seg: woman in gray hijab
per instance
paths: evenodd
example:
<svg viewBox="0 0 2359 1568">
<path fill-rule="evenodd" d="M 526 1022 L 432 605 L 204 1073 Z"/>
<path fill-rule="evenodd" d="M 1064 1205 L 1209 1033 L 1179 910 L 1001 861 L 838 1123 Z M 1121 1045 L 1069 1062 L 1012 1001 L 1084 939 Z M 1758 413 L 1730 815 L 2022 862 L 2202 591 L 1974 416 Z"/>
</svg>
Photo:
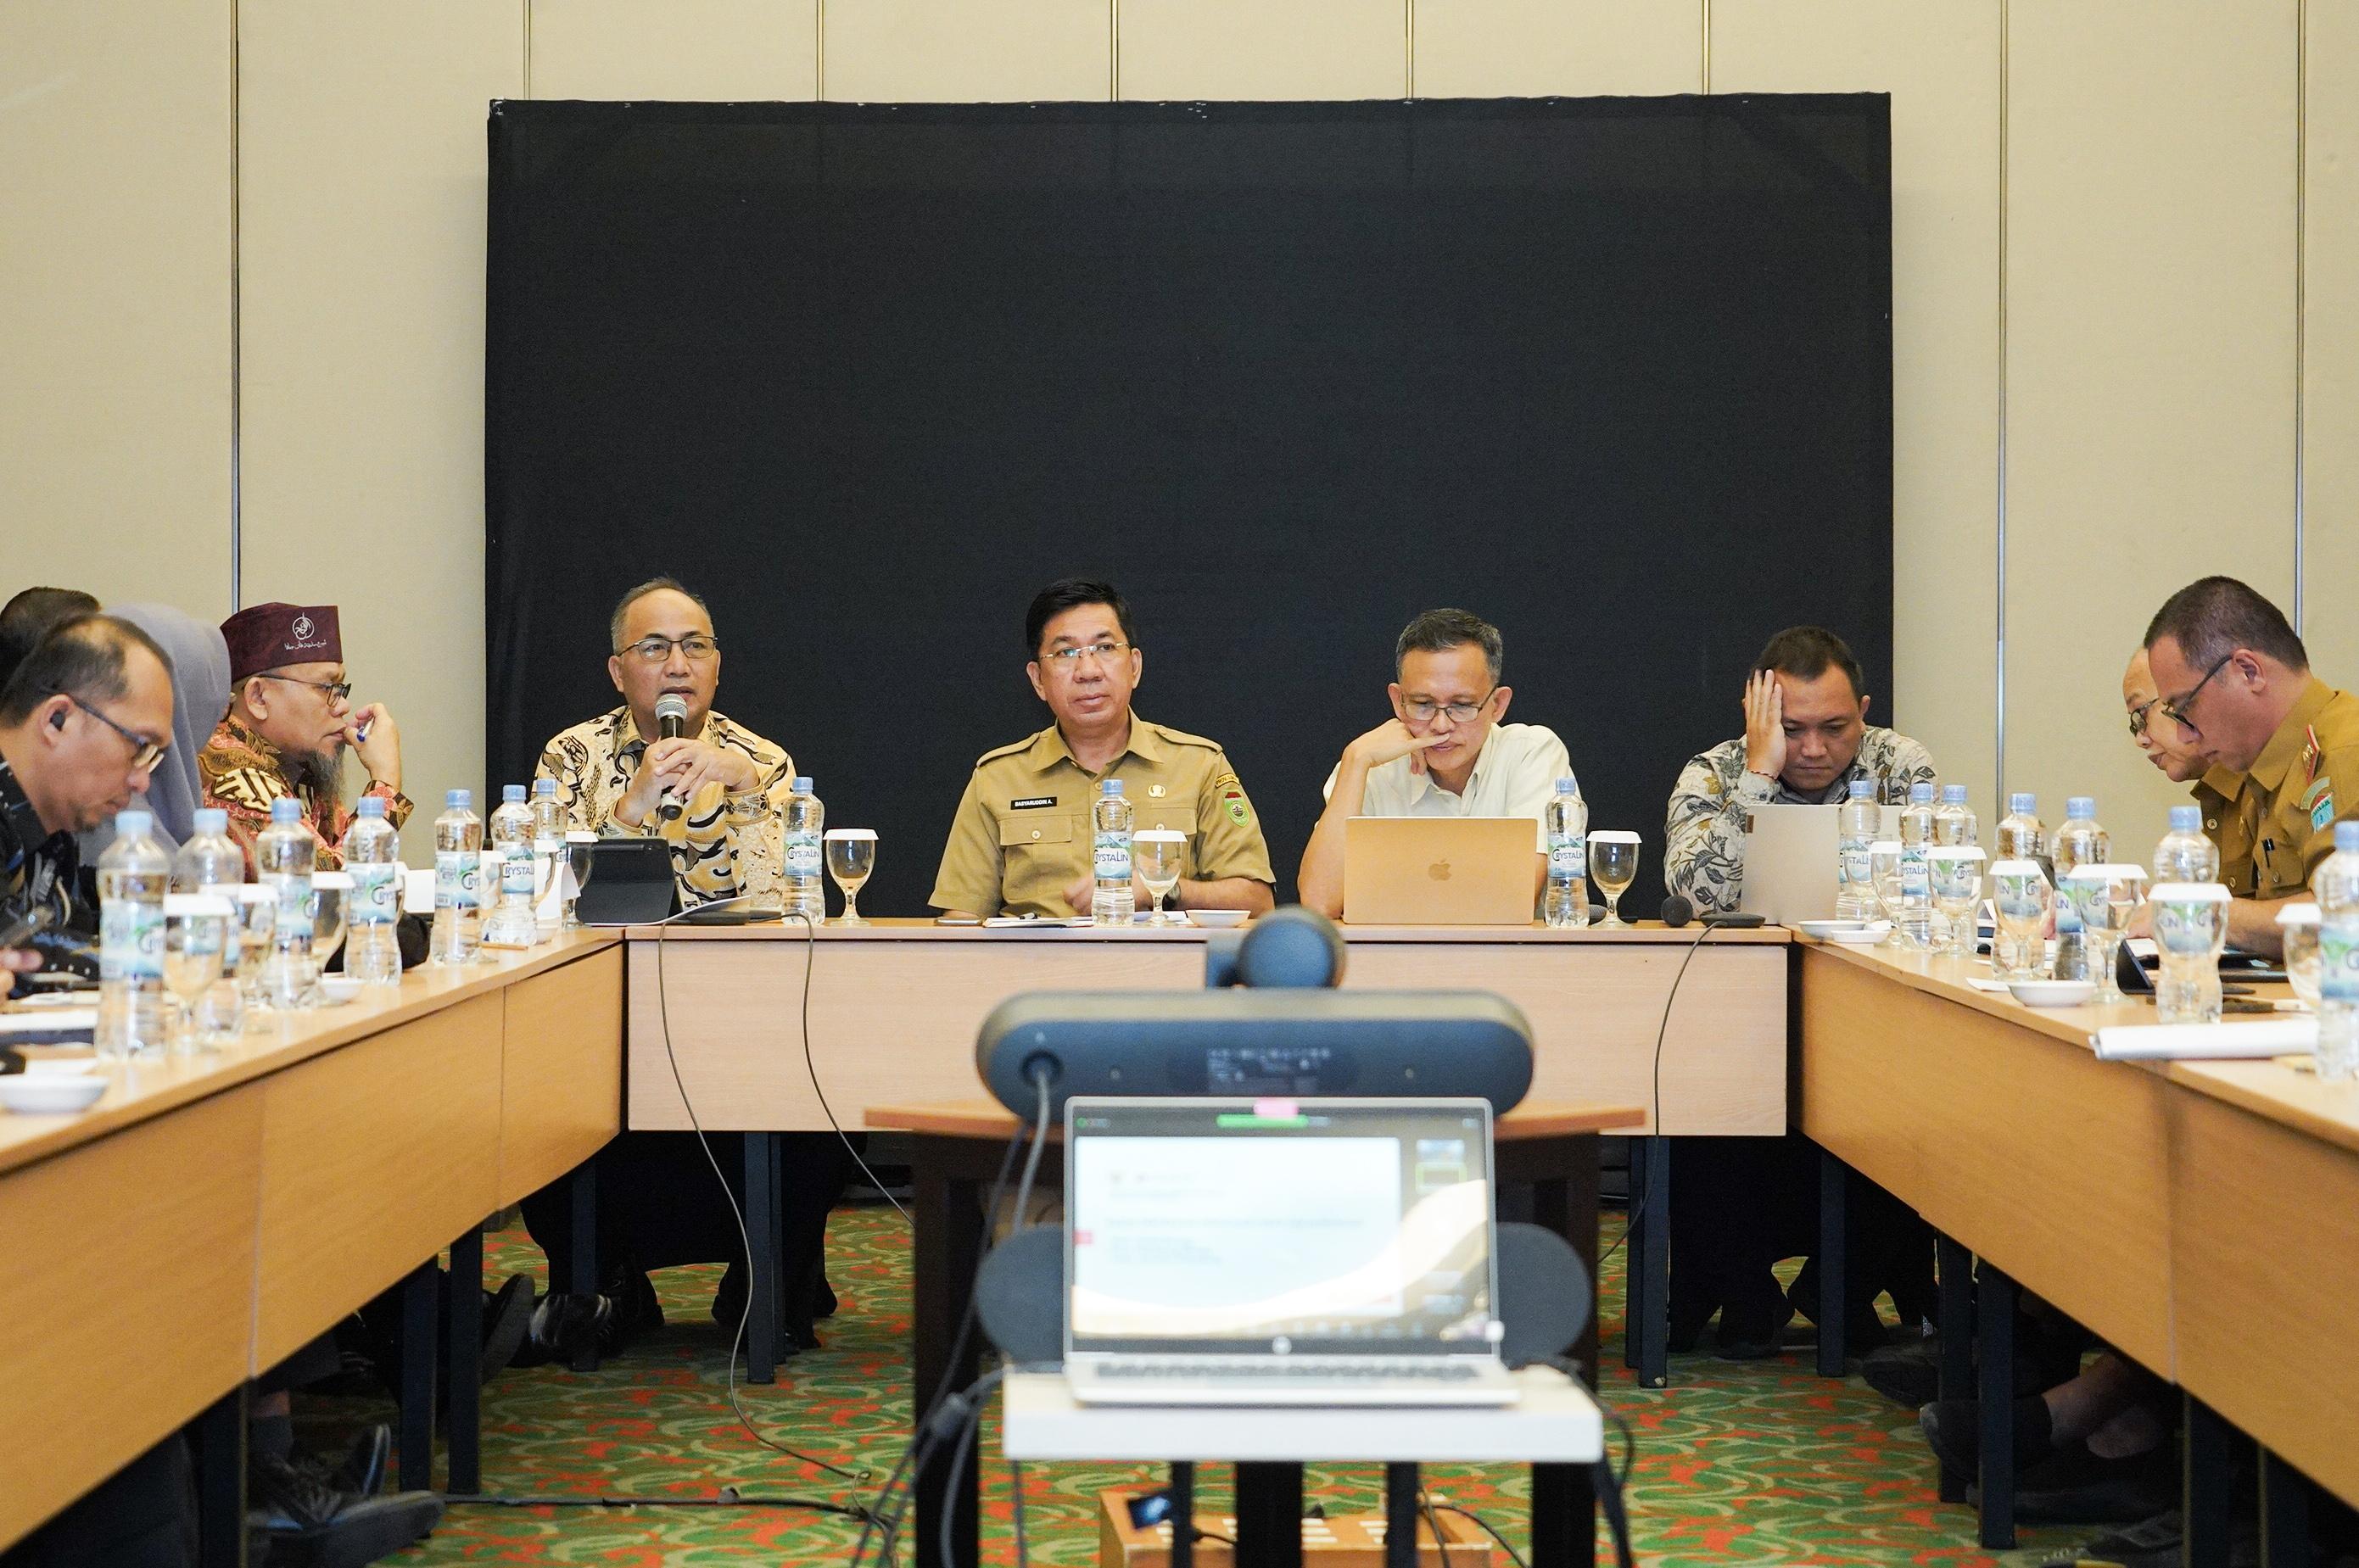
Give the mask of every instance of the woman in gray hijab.
<svg viewBox="0 0 2359 1568">
<path fill-rule="evenodd" d="M 193 834 L 193 814 L 201 806 L 202 789 L 197 758 L 227 710 L 230 695 L 230 665 L 225 642 L 219 628 L 167 604 L 136 603 L 112 607 L 107 611 L 146 631 L 170 656 L 174 703 L 172 743 L 153 772 L 144 803 L 154 816 L 154 835 L 170 850 Z M 81 836 L 81 862 L 90 867 L 114 838 L 111 822 Z"/>
</svg>

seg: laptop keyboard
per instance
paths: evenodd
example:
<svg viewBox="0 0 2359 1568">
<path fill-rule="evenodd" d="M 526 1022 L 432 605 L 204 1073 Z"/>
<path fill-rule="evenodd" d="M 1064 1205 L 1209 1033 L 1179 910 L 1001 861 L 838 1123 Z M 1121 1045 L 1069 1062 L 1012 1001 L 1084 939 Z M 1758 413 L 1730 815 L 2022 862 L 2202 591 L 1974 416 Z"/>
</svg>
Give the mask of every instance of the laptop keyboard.
<svg viewBox="0 0 2359 1568">
<path fill-rule="evenodd" d="M 1463 1361 L 1434 1361 L 1397 1358 L 1352 1362 L 1296 1362 L 1277 1358 L 1266 1362 L 1207 1361 L 1101 1362 L 1095 1374 L 1102 1379 L 1257 1381 L 1291 1379 L 1364 1381 L 1460 1381 L 1477 1378 L 1477 1367 Z"/>
</svg>

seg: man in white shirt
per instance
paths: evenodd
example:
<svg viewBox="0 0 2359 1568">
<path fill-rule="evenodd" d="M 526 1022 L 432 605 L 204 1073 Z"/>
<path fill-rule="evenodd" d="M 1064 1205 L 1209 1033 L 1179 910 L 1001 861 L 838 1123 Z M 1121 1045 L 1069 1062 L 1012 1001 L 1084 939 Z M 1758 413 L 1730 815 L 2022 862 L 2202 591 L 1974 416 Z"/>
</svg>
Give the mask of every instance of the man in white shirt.
<svg viewBox="0 0 2359 1568">
<path fill-rule="evenodd" d="M 1337 919 L 1344 902 L 1344 824 L 1353 816 L 1525 816 L 1535 822 L 1535 902 L 1544 883 L 1546 870 L 1544 810 L 1559 778 L 1571 773 L 1564 744 L 1544 726 L 1503 723 L 1513 692 L 1501 681 L 1505 645 L 1497 629 L 1463 610 L 1438 609 L 1420 613 L 1400 634 L 1396 646 L 1396 680 L 1386 687 L 1395 716 L 1349 743 L 1325 785 L 1327 804 L 1304 852 L 1297 881 L 1302 903 Z"/>
</svg>

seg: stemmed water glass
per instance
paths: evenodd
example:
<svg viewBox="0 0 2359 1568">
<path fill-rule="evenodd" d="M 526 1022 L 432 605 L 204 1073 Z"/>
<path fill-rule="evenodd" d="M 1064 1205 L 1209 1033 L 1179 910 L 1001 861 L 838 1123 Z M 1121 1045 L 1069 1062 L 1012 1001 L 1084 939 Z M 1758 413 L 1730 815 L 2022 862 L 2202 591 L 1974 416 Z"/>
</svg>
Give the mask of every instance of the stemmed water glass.
<svg viewBox="0 0 2359 1568">
<path fill-rule="evenodd" d="M 2283 906 L 2276 920 L 2283 937 L 2283 966 L 2296 996 L 2314 1011 L 2321 995 L 2320 911 L 2317 903 L 2306 902 Z"/>
<path fill-rule="evenodd" d="M 874 830 L 865 828 L 837 828 L 825 830 L 823 837 L 826 870 L 844 897 L 844 912 L 837 923 L 850 927 L 869 925 L 856 911 L 857 893 L 873 874 L 878 838 Z"/>
<path fill-rule="evenodd" d="M 1968 962 L 1974 957 L 1976 913 L 1980 905 L 1985 852 L 1977 847 L 1954 845 L 1935 847 L 1926 853 L 1932 902 L 1945 923 L 1946 938 L 1943 949 Z"/>
<path fill-rule="evenodd" d="M 310 898 L 311 912 L 310 956 L 314 988 L 310 998 L 315 1004 L 322 998 L 316 982 L 343 941 L 353 885 L 351 873 L 339 871 L 321 871 L 313 873 Z"/>
<path fill-rule="evenodd" d="M 1620 830 L 1592 831 L 1588 837 L 1588 870 L 1606 900 L 1606 915 L 1599 928 L 1627 928 L 1629 923 L 1619 918 L 1618 900 L 1636 879 L 1641 841 L 1637 833 Z"/>
<path fill-rule="evenodd" d="M 1158 927 L 1183 923 L 1180 918 L 1164 912 L 1163 902 L 1180 879 L 1187 836 L 1174 829 L 1147 829 L 1134 834 L 1133 848 L 1136 874 L 1151 897 L 1150 913 L 1145 924 Z"/>
<path fill-rule="evenodd" d="M 1877 840 L 1871 844 L 1869 856 L 1871 884 L 1876 903 L 1888 925 L 1880 946 L 1897 946 L 1902 942 L 1901 930 L 1902 879 L 1904 847 L 1898 840 Z"/>
<path fill-rule="evenodd" d="M 173 1050 L 185 1055 L 215 1049 L 236 1036 L 243 1022 L 243 1007 L 235 977 L 225 968 L 231 925 L 238 915 L 230 899 L 218 895 L 171 893 L 166 896 L 164 976 L 167 989 L 179 1004 L 173 1030 Z"/>
<path fill-rule="evenodd" d="M 2054 892 L 2038 863 L 2024 859 L 1996 861 L 1991 871 L 1996 921 L 1993 946 L 1993 976 L 2003 982 L 2041 979 L 2047 967 L 2045 931 L 2054 901 Z"/>
<path fill-rule="evenodd" d="M 238 983 L 248 1022 L 258 1024 L 267 1005 L 265 990 L 266 974 L 275 939 L 277 905 L 276 890 L 265 884 L 248 882 L 235 890 L 242 929 L 238 972 Z"/>
<path fill-rule="evenodd" d="M 2143 867 L 2115 862 L 2096 862 L 2075 866 L 2064 874 L 2061 891 L 2082 920 L 2085 938 L 2093 951 L 2091 957 L 2097 989 L 2092 1000 L 2098 1004 L 2120 1002 L 2125 999 L 2118 983 L 2116 955 L 2130 919 L 2146 896 L 2147 878 Z"/>
</svg>

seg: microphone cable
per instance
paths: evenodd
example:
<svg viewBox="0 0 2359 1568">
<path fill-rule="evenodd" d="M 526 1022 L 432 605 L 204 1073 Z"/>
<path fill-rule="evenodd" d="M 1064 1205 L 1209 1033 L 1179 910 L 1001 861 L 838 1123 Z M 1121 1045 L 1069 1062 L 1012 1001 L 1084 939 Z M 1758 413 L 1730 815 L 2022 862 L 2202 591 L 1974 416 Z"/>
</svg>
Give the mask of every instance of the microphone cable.
<svg viewBox="0 0 2359 1568">
<path fill-rule="evenodd" d="M 1683 978 L 1699 949 L 1719 927 L 1706 919 L 1685 950 L 1664 1002 L 1652 1054 L 1650 1072 L 1651 1097 L 1648 1126 L 1650 1137 L 1660 1137 L 1661 1111 L 1660 1075 L 1669 1023 Z M 1628 1206 L 1624 1234 L 1600 1254 L 1597 1263 L 1601 1273 L 1604 1263 L 1625 1245 L 1657 1196 L 1650 1181 L 1643 1195 Z M 1633 1330 L 1625 1324 L 1625 1335 Z"/>
</svg>

